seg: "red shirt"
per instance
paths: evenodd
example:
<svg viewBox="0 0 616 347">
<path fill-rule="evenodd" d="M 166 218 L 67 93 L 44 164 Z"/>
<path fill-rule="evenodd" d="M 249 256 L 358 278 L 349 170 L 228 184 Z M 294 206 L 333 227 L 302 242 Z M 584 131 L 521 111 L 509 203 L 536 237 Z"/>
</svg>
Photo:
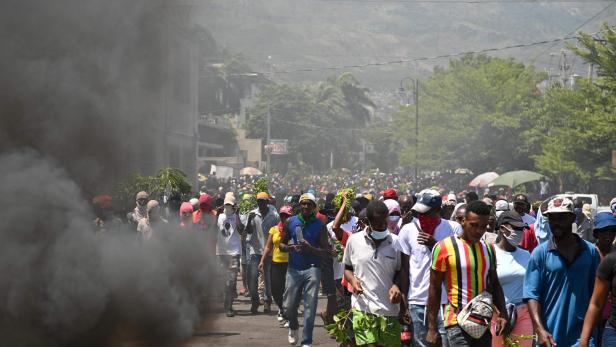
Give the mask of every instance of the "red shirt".
<svg viewBox="0 0 616 347">
<path fill-rule="evenodd" d="M 322 214 L 319 212 L 317 212 L 316 217 L 318 219 L 324 223 L 325 224 L 329 223 L 328 222 L 328 219 L 326 215 Z"/>
<path fill-rule="evenodd" d="M 520 245 L 522 248 L 532 253 L 533 250 L 538 246 L 538 242 L 535 233 L 534 228 L 534 224 L 530 224 L 529 228 L 525 228 L 524 231 L 523 239 Z"/>
</svg>

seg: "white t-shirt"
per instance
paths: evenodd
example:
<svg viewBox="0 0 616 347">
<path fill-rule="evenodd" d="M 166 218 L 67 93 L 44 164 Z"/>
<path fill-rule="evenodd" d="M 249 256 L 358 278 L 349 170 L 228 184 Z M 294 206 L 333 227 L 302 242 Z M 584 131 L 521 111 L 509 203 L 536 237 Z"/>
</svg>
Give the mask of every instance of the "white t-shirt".
<svg viewBox="0 0 616 347">
<path fill-rule="evenodd" d="M 409 304 L 423 305 L 427 305 L 430 277 L 431 249 L 424 245 L 419 244 L 417 240 L 419 232 L 414 223 L 419 224 L 419 219 L 414 219 L 409 223 L 404 225 L 399 234 L 395 246 L 396 249 L 409 256 L 409 285 L 408 300 Z M 461 226 L 458 222 L 441 219 L 441 223 L 437 227 L 434 233 L 434 237 L 437 242 L 442 240 L 448 237 L 460 234 L 463 231 Z M 442 291 L 442 303 L 447 303 L 446 290 Z"/>
<path fill-rule="evenodd" d="M 334 280 L 338 280 L 343 278 L 344 273 L 344 264 L 337 262 L 337 256 L 333 260 L 333 264 Z M 359 218 L 352 216 L 350 220 L 341 225 L 342 230 L 354 233 L 356 232 L 357 223 Z M 327 224 L 327 228 L 329 235 L 330 239 L 332 240 L 336 238 L 335 234 L 333 231 L 333 221 Z M 332 244 L 334 242 L 330 241 Z"/>
<path fill-rule="evenodd" d="M 223 213 L 218 216 L 218 222 L 216 252 L 217 255 L 241 255 L 241 238 L 239 233 L 237 230 L 238 215 L 234 214 L 228 217 Z M 224 230 L 229 236 L 224 236 L 220 230 Z M 228 221 L 230 227 L 227 231 L 225 225 Z"/>
<path fill-rule="evenodd" d="M 360 280 L 364 294 L 359 297 L 353 292 L 351 303 L 352 307 L 361 311 L 384 316 L 398 316 L 399 310 L 399 304 L 392 304 L 389 300 L 389 290 L 394 284 L 393 280 L 396 273 L 401 267 L 401 257 L 400 252 L 394 249 L 393 245 L 397 237 L 393 234 L 389 234 L 386 239 L 381 242 L 377 249 L 375 249 L 375 244 L 367 235 L 365 231 L 352 234 L 348 239 L 344 254 L 343 262 L 345 265 L 352 266 L 355 277 Z"/>
<path fill-rule="evenodd" d="M 506 252 L 496 245 L 494 246 L 497 266 L 497 274 L 504 293 L 506 303 L 521 303 L 523 299 L 523 291 L 525 274 L 531 256 L 529 252 L 519 247 L 513 252 Z"/>
</svg>

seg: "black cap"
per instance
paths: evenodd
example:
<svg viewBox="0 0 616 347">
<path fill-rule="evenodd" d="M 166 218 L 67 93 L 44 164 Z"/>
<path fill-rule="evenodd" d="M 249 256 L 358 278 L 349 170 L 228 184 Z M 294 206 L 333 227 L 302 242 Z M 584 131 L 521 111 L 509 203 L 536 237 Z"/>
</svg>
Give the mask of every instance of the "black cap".
<svg viewBox="0 0 616 347">
<path fill-rule="evenodd" d="M 523 221 L 521 217 L 517 212 L 513 211 L 503 211 L 499 216 L 498 220 L 497 221 L 497 228 L 501 228 L 499 227 L 504 224 L 509 224 L 515 228 L 523 228 L 528 226 L 523 222 Z"/>
<path fill-rule="evenodd" d="M 514 199 L 514 204 L 516 203 L 520 203 L 529 204 L 529 202 L 527 196 L 523 194 L 517 194 Z"/>
</svg>

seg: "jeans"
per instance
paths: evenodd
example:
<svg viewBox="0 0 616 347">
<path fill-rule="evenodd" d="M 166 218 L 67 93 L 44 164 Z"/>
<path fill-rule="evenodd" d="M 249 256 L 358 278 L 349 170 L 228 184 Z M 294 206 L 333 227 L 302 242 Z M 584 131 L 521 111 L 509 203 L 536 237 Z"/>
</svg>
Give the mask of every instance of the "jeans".
<svg viewBox="0 0 616 347">
<path fill-rule="evenodd" d="M 258 290 L 259 272 L 258 266 L 260 262 L 261 255 L 257 254 L 249 255 L 247 267 L 247 274 L 248 288 L 250 293 L 252 306 L 259 306 L 259 294 Z M 268 265 L 264 263 L 264 272 L 269 272 Z M 269 302 L 271 302 L 271 291 L 269 297 Z M 266 293 L 269 288 L 266 287 Z M 267 296 L 266 299 L 267 302 Z"/>
<path fill-rule="evenodd" d="M 283 310 L 283 296 L 285 288 L 286 276 L 288 263 L 280 263 L 272 262 L 271 267 L 270 273 L 271 279 L 271 288 L 273 300 L 281 311 Z"/>
<path fill-rule="evenodd" d="M 264 301 L 270 303 L 272 302 L 272 296 L 271 275 L 271 271 L 272 259 L 271 255 L 267 257 L 266 257 L 264 261 L 263 277 L 264 285 Z"/>
<path fill-rule="evenodd" d="M 232 305 L 236 292 L 236 287 L 237 275 L 239 267 L 240 255 L 218 255 L 218 261 L 220 269 L 220 275 L 224 283 L 224 288 L 223 292 L 224 300 L 224 307 L 226 311 L 232 310 Z"/>
<path fill-rule="evenodd" d="M 409 308 L 410 314 L 413 324 L 413 333 L 415 346 L 420 347 L 424 347 L 428 346 L 426 339 L 428 329 L 426 309 L 426 305 L 409 304 Z M 443 324 L 442 311 L 439 311 L 438 320 L 438 330 L 442 338 L 443 347 L 447 347 L 449 346 L 445 329 Z"/>
<path fill-rule="evenodd" d="M 605 326 L 605 327 L 602 338 L 602 345 L 607 347 L 608 346 L 616 346 L 616 327 L 612 326 L 608 321 Z"/>
<path fill-rule="evenodd" d="M 473 338 L 461 329 L 459 325 L 455 324 L 457 325 L 450 326 L 446 328 L 448 340 L 450 346 L 461 347 L 491 347 L 491 340 L 492 336 L 489 328 L 485 330 L 487 331 L 478 339 Z"/>
<path fill-rule="evenodd" d="M 299 327 L 298 316 L 298 309 L 302 294 L 304 301 L 304 326 L 301 344 L 312 344 L 312 337 L 318 301 L 318 292 L 321 276 L 321 269 L 317 267 L 311 267 L 304 270 L 300 270 L 291 267 L 287 268 L 286 285 L 284 296 L 284 306 L 283 315 L 289 322 L 289 328 L 296 331 Z"/>
</svg>

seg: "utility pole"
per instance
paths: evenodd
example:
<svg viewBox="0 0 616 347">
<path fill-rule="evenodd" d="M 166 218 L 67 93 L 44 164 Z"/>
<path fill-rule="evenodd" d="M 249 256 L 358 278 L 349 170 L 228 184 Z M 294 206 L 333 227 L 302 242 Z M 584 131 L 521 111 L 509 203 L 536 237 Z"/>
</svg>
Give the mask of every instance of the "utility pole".
<svg viewBox="0 0 616 347">
<path fill-rule="evenodd" d="M 266 147 L 266 171 L 269 175 L 270 174 L 271 156 L 271 150 L 270 146 L 271 138 L 270 139 L 271 131 L 271 108 L 269 103 L 268 102 L 267 118 L 267 122 Z"/>
<path fill-rule="evenodd" d="M 268 101 L 267 117 L 266 124 L 267 128 L 266 139 L 266 173 L 269 174 L 271 173 L 271 150 L 270 146 L 271 140 L 271 105 Z M 272 56 L 268 56 L 268 62 L 270 73 L 270 78 L 274 77 L 273 76 L 273 66 L 271 60 Z"/>
<path fill-rule="evenodd" d="M 415 156 L 415 182 L 418 182 L 418 164 L 419 136 L 419 80 L 415 79 L 414 97 L 415 99 Z"/>
</svg>

